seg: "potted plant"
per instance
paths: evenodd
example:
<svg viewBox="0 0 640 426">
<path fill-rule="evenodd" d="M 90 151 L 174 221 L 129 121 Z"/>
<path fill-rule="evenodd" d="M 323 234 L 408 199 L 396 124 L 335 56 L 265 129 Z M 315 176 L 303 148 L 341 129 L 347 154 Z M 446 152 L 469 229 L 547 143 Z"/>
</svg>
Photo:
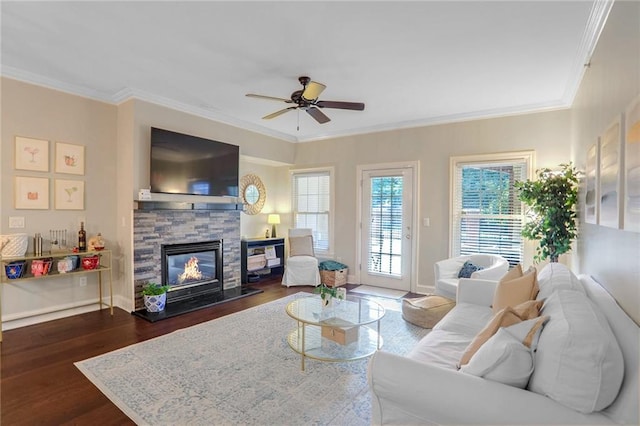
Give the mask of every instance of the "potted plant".
<svg viewBox="0 0 640 426">
<path fill-rule="evenodd" d="M 570 164 L 560 164 L 561 171 L 553 171 L 547 168 L 537 170 L 537 180 L 532 181 L 516 182 L 515 187 L 518 192 L 518 198 L 528 206 L 531 220 L 523 227 L 522 234 L 527 239 L 540 241 L 533 259 L 538 262 L 549 258 L 550 262 L 557 262 L 560 255 L 570 251 L 573 240 L 577 237 L 576 220 L 576 206 L 578 199 L 579 172 Z"/>
<path fill-rule="evenodd" d="M 148 312 L 160 312 L 164 310 L 166 303 L 166 293 L 170 286 L 162 286 L 152 282 L 144 285 L 142 289 L 144 304 Z"/>
<path fill-rule="evenodd" d="M 320 294 L 321 299 L 323 303 L 322 304 L 323 307 L 328 307 L 331 303 L 331 299 L 337 295 L 337 288 L 328 287 L 323 283 L 314 289 L 314 294 Z"/>
</svg>

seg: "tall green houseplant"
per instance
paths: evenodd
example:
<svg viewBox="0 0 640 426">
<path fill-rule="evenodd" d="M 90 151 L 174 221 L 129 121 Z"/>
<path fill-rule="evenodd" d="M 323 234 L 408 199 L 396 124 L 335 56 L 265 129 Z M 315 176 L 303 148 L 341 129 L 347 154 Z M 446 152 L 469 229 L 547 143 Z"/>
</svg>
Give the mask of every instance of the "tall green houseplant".
<svg viewBox="0 0 640 426">
<path fill-rule="evenodd" d="M 576 206 L 578 199 L 579 176 L 580 172 L 575 169 L 572 164 L 560 164 L 561 171 L 553 171 L 547 168 L 537 170 L 537 180 L 520 182 L 515 183 L 519 199 L 528 206 L 532 220 L 525 224 L 521 234 L 527 239 L 540 241 L 534 259 L 538 262 L 549 258 L 550 262 L 557 262 L 559 257 L 570 250 L 572 242 L 577 237 L 576 220 Z"/>
</svg>

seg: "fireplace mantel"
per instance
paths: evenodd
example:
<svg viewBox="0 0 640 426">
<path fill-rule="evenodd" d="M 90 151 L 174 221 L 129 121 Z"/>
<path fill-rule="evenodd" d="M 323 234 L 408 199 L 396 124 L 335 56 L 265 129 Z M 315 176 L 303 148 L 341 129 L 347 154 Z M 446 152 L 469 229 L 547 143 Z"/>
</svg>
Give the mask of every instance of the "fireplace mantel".
<svg viewBox="0 0 640 426">
<path fill-rule="evenodd" d="M 134 210 L 142 211 L 165 210 L 214 210 L 212 211 L 221 210 L 236 210 L 243 211 L 243 203 L 213 203 L 191 202 L 163 201 L 148 201 L 134 200 Z"/>
</svg>

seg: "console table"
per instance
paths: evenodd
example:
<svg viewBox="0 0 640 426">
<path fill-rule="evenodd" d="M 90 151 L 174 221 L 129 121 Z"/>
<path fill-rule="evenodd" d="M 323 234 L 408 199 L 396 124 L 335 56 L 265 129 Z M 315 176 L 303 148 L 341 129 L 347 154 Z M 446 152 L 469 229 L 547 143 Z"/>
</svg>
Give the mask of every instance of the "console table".
<svg viewBox="0 0 640 426">
<path fill-rule="evenodd" d="M 0 257 L 0 263 L 2 267 L 0 278 L 0 284 L 9 284 L 16 283 L 28 280 L 34 280 L 50 278 L 70 277 L 77 274 L 87 274 L 98 273 L 98 303 L 101 310 L 104 306 L 109 307 L 111 316 L 113 313 L 112 263 L 112 251 L 107 249 L 105 250 L 80 252 L 65 251 L 44 253 L 40 255 L 27 255 L 19 257 Z M 65 273 L 60 273 L 57 269 L 57 261 L 69 256 L 78 256 L 79 263 L 75 269 Z M 9 263 L 22 260 L 25 270 L 22 276 L 18 278 L 11 279 L 7 276 L 6 267 Z M 32 261 L 44 259 L 50 260 L 49 269 L 46 274 L 35 276 L 31 273 L 30 266 Z M 99 262 L 94 269 L 84 269 L 82 265 L 82 257 L 97 255 L 99 258 Z M 103 274 L 107 273 L 109 296 L 109 304 L 103 300 Z M 2 342 L 2 321 L 0 312 L 0 342 Z"/>
<path fill-rule="evenodd" d="M 241 240 L 241 283 L 245 284 L 250 282 L 250 277 L 257 277 L 278 275 L 282 275 L 284 271 L 284 238 L 254 238 Z"/>
</svg>

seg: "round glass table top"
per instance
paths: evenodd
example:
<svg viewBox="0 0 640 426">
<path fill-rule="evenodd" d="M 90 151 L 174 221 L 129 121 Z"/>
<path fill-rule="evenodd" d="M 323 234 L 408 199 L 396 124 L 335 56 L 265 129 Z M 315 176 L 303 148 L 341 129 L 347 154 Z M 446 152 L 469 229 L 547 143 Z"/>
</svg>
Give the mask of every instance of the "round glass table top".
<svg viewBox="0 0 640 426">
<path fill-rule="evenodd" d="M 311 325 L 341 327 L 356 326 L 368 324 L 378 321 L 385 315 L 385 309 L 381 305 L 374 301 L 367 299 L 348 295 L 345 301 L 333 298 L 331 305 L 323 308 L 321 299 L 319 295 L 314 296 L 298 298 L 287 305 L 286 310 L 288 315 L 297 320 Z"/>
</svg>

